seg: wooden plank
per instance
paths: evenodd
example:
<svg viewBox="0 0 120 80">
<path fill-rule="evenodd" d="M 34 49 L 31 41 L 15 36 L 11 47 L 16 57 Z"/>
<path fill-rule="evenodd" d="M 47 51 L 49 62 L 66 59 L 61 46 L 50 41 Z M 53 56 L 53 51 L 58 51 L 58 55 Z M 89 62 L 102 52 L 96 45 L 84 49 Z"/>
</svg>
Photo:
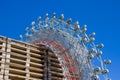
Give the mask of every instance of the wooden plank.
<svg viewBox="0 0 120 80">
<path fill-rule="evenodd" d="M 30 72 L 30 75 L 33 77 L 39 78 L 43 77 L 43 74 L 32 72 Z"/>
<path fill-rule="evenodd" d="M 30 48 L 30 52 L 35 53 L 39 53 L 42 52 L 38 49 Z"/>
<path fill-rule="evenodd" d="M 61 68 L 61 65 L 53 62 L 49 63 L 52 64 L 50 65 L 58 68 Z"/>
<path fill-rule="evenodd" d="M 52 66 L 50 67 L 51 71 L 55 71 L 59 73 L 62 73 L 63 72 L 61 68 L 57 68 Z"/>
<path fill-rule="evenodd" d="M 20 54 L 20 53 L 24 55 L 26 54 L 26 51 L 14 48 L 11 48 L 11 52 L 16 52 Z"/>
<path fill-rule="evenodd" d="M 17 53 L 11 52 L 10 54 L 12 58 L 15 58 L 20 59 L 25 61 L 27 58 L 27 57 L 28 56 Z"/>
<path fill-rule="evenodd" d="M 55 76 L 51 76 L 51 80 L 63 80 L 65 79 L 61 78 Z"/>
<path fill-rule="evenodd" d="M 48 55 L 53 58 L 58 59 L 58 58 L 54 53 L 48 52 Z"/>
<path fill-rule="evenodd" d="M 44 70 L 40 68 L 31 67 L 30 65 L 29 70 L 31 72 L 44 72 Z"/>
<path fill-rule="evenodd" d="M 27 47 L 21 46 L 15 44 L 11 44 L 11 47 L 14 48 L 19 49 L 25 51 L 26 51 Z"/>
<path fill-rule="evenodd" d="M 17 45 L 21 47 L 25 47 L 29 44 L 21 41 L 15 40 L 8 38 L 7 41 L 8 44 Z"/>
<path fill-rule="evenodd" d="M 58 77 L 62 77 L 65 76 L 61 73 L 56 72 L 52 71 L 51 70 L 51 74 Z"/>
<path fill-rule="evenodd" d="M 20 70 L 13 68 L 15 69 L 11 68 L 8 68 L 10 74 L 11 73 L 21 75 L 25 75 L 26 73 L 26 71 L 24 70 Z"/>
<path fill-rule="evenodd" d="M 14 74 L 10 74 L 6 76 L 5 80 L 11 79 L 14 80 L 25 80 L 27 78 L 24 76 Z"/>
<path fill-rule="evenodd" d="M 44 56 L 39 54 L 31 53 L 32 52 L 29 53 L 31 57 L 38 58 L 39 59 L 40 58 L 44 58 Z"/>
<path fill-rule="evenodd" d="M 35 67 L 39 68 L 37 67 L 42 68 L 45 67 L 41 64 L 39 64 L 32 62 L 30 62 L 30 66 Z"/>
<path fill-rule="evenodd" d="M 43 60 L 31 57 L 30 58 L 30 62 L 38 63 L 39 64 L 44 63 L 44 61 Z"/>
<path fill-rule="evenodd" d="M 27 68 L 23 65 L 14 63 L 9 63 L 10 66 L 13 66 L 20 69 L 24 69 Z"/>
<path fill-rule="evenodd" d="M 12 58 L 10 58 L 10 62 L 15 63 L 22 64 L 20 65 L 25 65 L 26 63 L 26 61 L 18 59 Z"/>
<path fill-rule="evenodd" d="M 54 62 L 59 64 L 60 63 L 58 59 L 54 58 L 50 58 L 52 57 L 48 58 L 52 61 L 50 62 Z"/>
</svg>

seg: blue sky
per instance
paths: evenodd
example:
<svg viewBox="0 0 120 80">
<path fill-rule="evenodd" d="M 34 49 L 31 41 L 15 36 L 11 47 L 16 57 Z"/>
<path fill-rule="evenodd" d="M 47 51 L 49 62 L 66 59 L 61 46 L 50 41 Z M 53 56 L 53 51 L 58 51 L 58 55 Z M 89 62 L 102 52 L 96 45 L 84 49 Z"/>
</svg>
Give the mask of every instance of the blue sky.
<svg viewBox="0 0 120 80">
<path fill-rule="evenodd" d="M 65 19 L 70 18 L 72 18 L 74 23 L 77 19 L 79 21 L 81 26 L 85 24 L 89 25 L 88 26 L 88 30 L 87 33 L 96 32 L 96 37 L 95 35 L 96 40 L 95 43 L 101 43 L 101 42 L 105 44 L 105 46 L 103 50 L 103 57 L 108 59 L 109 57 L 112 61 L 112 63 L 109 67 L 110 71 L 110 77 L 114 80 L 119 80 L 120 74 L 120 50 L 119 48 L 120 44 L 120 4 L 119 6 L 120 1 L 110 0 L 0 0 L 0 35 L 1 35 L 16 39 L 19 39 L 19 34 L 24 34 L 24 30 L 25 28 L 30 26 L 31 21 L 35 21 L 36 20 L 38 16 L 44 16 L 45 13 L 49 13 L 50 15 L 54 12 L 56 12 L 58 17 L 62 12 L 65 16 Z"/>
</svg>

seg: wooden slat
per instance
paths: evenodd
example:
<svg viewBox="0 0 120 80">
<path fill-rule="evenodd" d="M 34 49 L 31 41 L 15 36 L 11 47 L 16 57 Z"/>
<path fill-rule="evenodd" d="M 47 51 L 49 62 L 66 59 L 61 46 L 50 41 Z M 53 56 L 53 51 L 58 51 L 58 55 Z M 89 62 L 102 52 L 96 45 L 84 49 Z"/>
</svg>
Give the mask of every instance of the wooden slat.
<svg viewBox="0 0 120 80">
<path fill-rule="evenodd" d="M 20 53 L 25 55 L 26 53 L 26 51 L 20 50 L 15 48 L 11 48 L 12 53 L 13 52 L 16 52 L 20 54 Z"/>
<path fill-rule="evenodd" d="M 13 66 L 20 69 L 24 69 L 27 68 L 23 65 L 18 64 L 14 63 L 9 63 L 10 66 Z"/>
<path fill-rule="evenodd" d="M 27 47 L 21 46 L 15 44 L 11 44 L 11 47 L 14 48 L 19 49 L 25 51 L 26 51 Z"/>
<path fill-rule="evenodd" d="M 31 65 L 29 68 L 30 72 L 44 72 L 44 70 L 40 68 L 31 67 Z"/>
<path fill-rule="evenodd" d="M 10 53 L 11 57 L 23 60 L 26 60 L 27 56 L 17 53 L 12 52 Z"/>
</svg>

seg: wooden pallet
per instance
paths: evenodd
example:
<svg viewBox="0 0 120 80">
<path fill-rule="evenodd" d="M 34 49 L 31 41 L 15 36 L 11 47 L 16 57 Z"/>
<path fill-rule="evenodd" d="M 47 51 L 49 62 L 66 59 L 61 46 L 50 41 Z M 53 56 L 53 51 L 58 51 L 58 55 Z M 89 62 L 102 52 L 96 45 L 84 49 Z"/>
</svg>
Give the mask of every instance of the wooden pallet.
<svg viewBox="0 0 120 80">
<path fill-rule="evenodd" d="M 6 44 L 5 60 L 5 63 L 3 64 L 5 67 L 3 71 L 4 73 L 4 80 L 62 80 L 63 78 L 62 69 L 58 60 L 58 59 L 53 52 L 49 50 L 45 47 L 41 47 L 26 43 L 23 42 L 10 39 L 7 39 Z"/>
</svg>

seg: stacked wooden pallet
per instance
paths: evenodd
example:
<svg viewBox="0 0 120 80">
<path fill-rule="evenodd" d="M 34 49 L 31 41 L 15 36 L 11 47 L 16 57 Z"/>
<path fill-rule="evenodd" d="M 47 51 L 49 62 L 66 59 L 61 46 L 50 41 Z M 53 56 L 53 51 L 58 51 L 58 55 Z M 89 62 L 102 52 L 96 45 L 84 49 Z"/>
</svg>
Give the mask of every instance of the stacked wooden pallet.
<svg viewBox="0 0 120 80">
<path fill-rule="evenodd" d="M 40 47 L 35 45 L 29 44 L 19 41 L 13 40 L 8 38 L 0 37 L 0 80 L 63 80 L 62 68 L 61 67 L 57 57 L 54 54 L 54 53 L 45 47 Z"/>
</svg>

